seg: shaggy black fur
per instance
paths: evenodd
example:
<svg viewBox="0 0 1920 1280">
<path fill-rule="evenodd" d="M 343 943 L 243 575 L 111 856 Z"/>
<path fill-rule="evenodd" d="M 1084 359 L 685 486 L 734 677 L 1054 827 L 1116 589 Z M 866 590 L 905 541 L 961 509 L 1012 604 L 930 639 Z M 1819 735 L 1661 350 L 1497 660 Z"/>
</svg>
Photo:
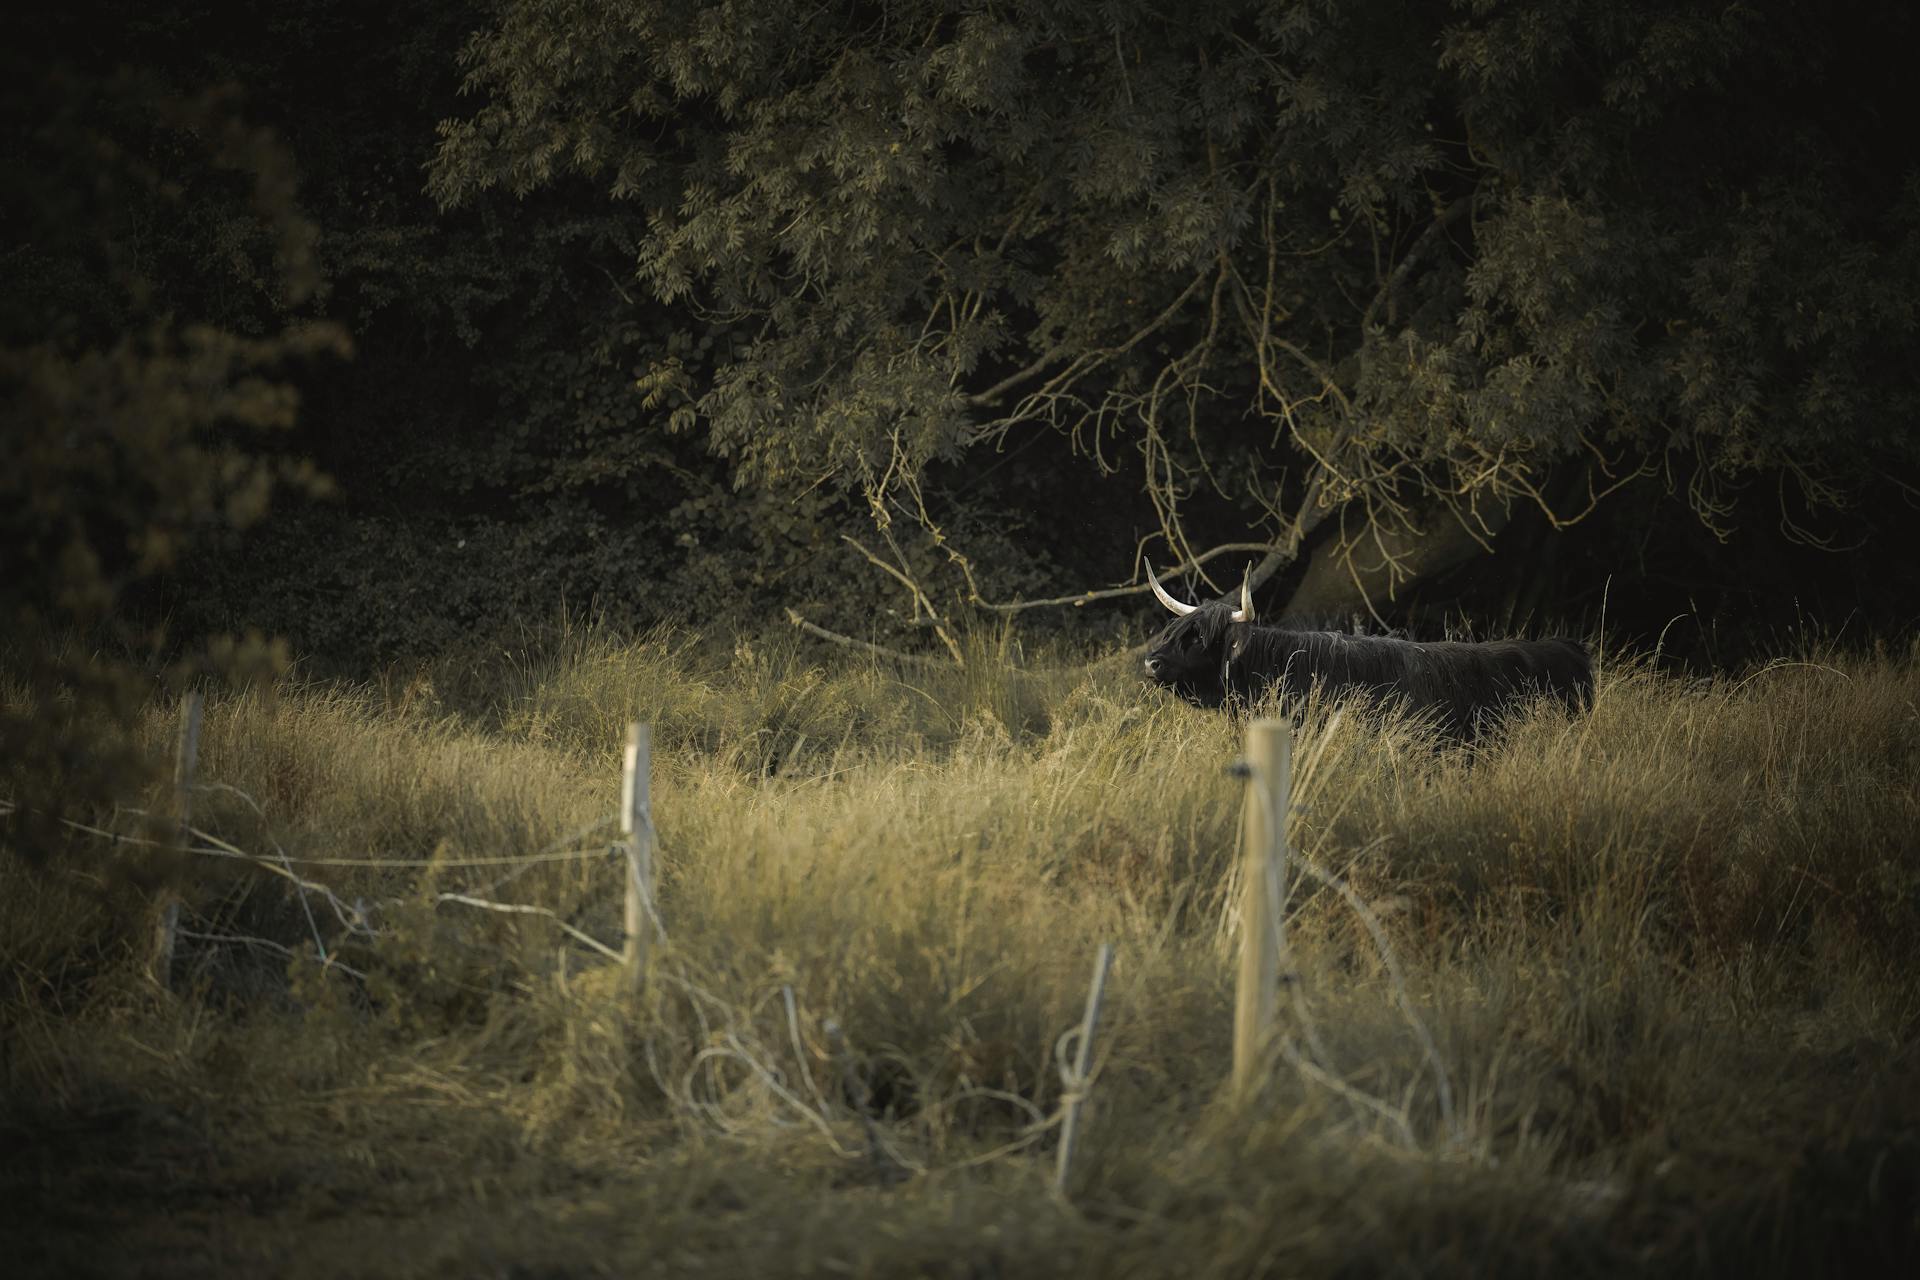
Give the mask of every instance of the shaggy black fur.
<svg viewBox="0 0 1920 1280">
<path fill-rule="evenodd" d="M 1333 696 L 1355 690 L 1379 702 L 1398 700 L 1415 714 L 1430 716 L 1445 733 L 1466 739 L 1516 701 L 1544 692 L 1577 709 L 1590 701 L 1593 685 L 1591 661 L 1583 644 L 1566 639 L 1423 643 L 1389 637 L 1295 630 L 1232 621 L 1230 605 L 1214 602 L 1172 622 L 1151 642 L 1146 659 L 1147 677 L 1202 706 L 1251 701 L 1277 684 L 1288 701 L 1302 699 L 1316 683 Z"/>
</svg>

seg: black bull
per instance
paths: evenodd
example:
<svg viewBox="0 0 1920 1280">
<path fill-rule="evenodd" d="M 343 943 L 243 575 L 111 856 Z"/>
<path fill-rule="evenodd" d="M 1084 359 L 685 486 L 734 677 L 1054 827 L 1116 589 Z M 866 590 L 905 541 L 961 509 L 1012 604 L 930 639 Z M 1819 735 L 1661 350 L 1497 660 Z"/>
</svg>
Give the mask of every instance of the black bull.
<svg viewBox="0 0 1920 1280">
<path fill-rule="evenodd" d="M 1174 600 L 1154 581 L 1155 594 L 1178 616 L 1150 643 L 1145 662 L 1148 678 L 1203 706 L 1253 701 L 1277 685 L 1284 699 L 1300 700 L 1316 685 L 1332 696 L 1356 691 L 1378 702 L 1398 701 L 1415 715 L 1429 717 L 1444 733 L 1471 738 L 1484 723 L 1525 698 L 1545 694 L 1574 709 L 1590 701 L 1594 682 L 1587 648 L 1570 639 L 1508 640 L 1478 643 L 1413 641 L 1258 625 L 1254 620 L 1250 597 L 1243 587 L 1240 608 L 1221 602 L 1192 607 Z"/>
</svg>

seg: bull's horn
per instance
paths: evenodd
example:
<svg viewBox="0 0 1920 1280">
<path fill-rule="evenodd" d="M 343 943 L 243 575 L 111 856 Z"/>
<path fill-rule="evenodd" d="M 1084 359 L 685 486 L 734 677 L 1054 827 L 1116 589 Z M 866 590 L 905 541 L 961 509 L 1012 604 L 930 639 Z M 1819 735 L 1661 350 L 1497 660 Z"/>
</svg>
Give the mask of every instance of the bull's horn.
<svg viewBox="0 0 1920 1280">
<path fill-rule="evenodd" d="M 1250 568 L 1243 578 L 1240 608 L 1233 613 L 1232 621 L 1238 623 L 1252 623 L 1255 619 L 1255 613 L 1250 592 Z"/>
<path fill-rule="evenodd" d="M 1199 606 L 1184 604 L 1172 597 L 1159 583 L 1152 570 L 1149 560 L 1145 564 L 1152 590 L 1161 603 L 1177 616 L 1186 616 L 1195 612 Z"/>
</svg>

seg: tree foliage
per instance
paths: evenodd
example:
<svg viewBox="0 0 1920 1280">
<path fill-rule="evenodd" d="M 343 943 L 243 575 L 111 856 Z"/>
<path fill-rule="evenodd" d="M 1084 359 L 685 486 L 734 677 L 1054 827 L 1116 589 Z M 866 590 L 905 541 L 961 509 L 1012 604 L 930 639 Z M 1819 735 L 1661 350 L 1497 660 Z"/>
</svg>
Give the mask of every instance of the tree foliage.
<svg viewBox="0 0 1920 1280">
<path fill-rule="evenodd" d="M 219 92 L 183 97 L 152 77 L 129 73 L 98 80 L 70 67 L 9 67 L 9 93 L 35 126 L 12 138 L 5 212 L 11 264 L 0 300 L 0 606 L 9 686 L 0 705 L 0 770 L 6 843 L 36 856 L 57 838 L 56 816 L 127 796 L 151 767 L 134 742 L 135 715 L 152 688 L 137 656 L 181 654 L 180 676 L 213 667 L 244 678 L 284 666 L 285 652 L 258 638 L 184 651 L 159 628 L 131 621 L 129 594 L 173 567 L 189 544 L 219 529 L 244 529 L 262 518 L 277 490 L 324 495 L 327 479 L 274 441 L 293 425 L 298 398 L 287 371 L 318 356 L 346 354 L 345 334 L 298 313 L 315 288 L 313 225 L 296 208 L 288 154 Z"/>
<path fill-rule="evenodd" d="M 1786 5 L 1212 4 L 1167 13 L 1136 3 L 794 5 L 324 0 L 253 15 L 221 0 L 162 7 L 97 0 L 34 14 L 8 65 L 8 270 L 0 295 L 20 456 L 0 519 L 28 574 L 2 588 L 47 618 L 75 582 L 59 558 L 84 545 L 125 631 L 280 631 L 329 667 L 484 645 L 565 603 L 638 624 L 695 617 L 716 630 L 782 619 L 785 604 L 838 628 L 906 635 L 972 607 L 1082 599 L 1135 549 L 1197 554 L 1230 585 L 1250 550 L 1292 605 L 1346 618 L 1359 583 L 1378 600 L 1398 569 L 1440 602 L 1589 614 L 1610 574 L 1636 573 L 1652 632 L 1682 608 L 1824 590 L 1836 618 L 1873 587 L 1880 617 L 1901 616 L 1907 581 L 1782 546 L 1901 529 L 1900 486 L 1911 480 L 1914 173 L 1898 131 L 1903 12 L 1871 3 L 1815 20 Z M 85 457 L 60 451 L 62 414 L 98 417 L 140 366 L 147 390 L 187 385 L 148 434 Z M 232 145 L 151 105 L 170 100 L 275 134 L 274 165 L 219 159 Z M 267 489 L 309 486 L 295 456 L 336 478 L 337 495 L 235 533 Z M 292 322 L 323 315 L 353 336 L 353 362 L 286 362 L 279 343 L 333 341 Z M 298 158 L 303 227 L 262 212 L 262 189 L 289 209 Z M 1126 586 L 1097 594 L 1137 618 Z M 1593 510 L 1571 537 L 1541 536 Z"/>
<path fill-rule="evenodd" d="M 445 125 L 430 188 L 450 208 L 498 187 L 519 194 L 592 190 L 632 240 L 632 278 L 655 299 L 725 326 L 736 338 L 688 394 L 701 426 L 743 483 L 841 484 L 864 498 L 877 525 L 909 521 L 955 555 L 923 488 L 930 473 L 982 446 L 1057 431 L 1102 472 L 1131 471 L 1180 549 L 1193 511 L 1224 507 L 1271 548 L 1270 573 L 1327 514 L 1338 514 L 1345 545 L 1429 526 L 1437 508 L 1488 538 L 1518 501 L 1564 525 L 1629 480 L 1656 477 L 1723 533 L 1742 491 L 1764 478 L 1790 521 L 1843 504 L 1870 476 L 1913 472 L 1911 344 L 1920 271 L 1920 181 L 1897 143 L 1888 31 L 1911 20 L 1875 6 L 1823 20 L 1789 4 L 1620 4 L 1590 0 L 1159 5 L 1068 0 L 1008 7 L 919 0 L 851 5 L 511 1 L 462 54 L 475 107 Z"/>
</svg>

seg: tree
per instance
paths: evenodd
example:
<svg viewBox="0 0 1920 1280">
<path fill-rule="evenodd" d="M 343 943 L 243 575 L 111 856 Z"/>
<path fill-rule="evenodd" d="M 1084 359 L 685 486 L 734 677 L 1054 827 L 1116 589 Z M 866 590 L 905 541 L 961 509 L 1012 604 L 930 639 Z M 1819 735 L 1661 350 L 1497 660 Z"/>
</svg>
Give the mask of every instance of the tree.
<svg viewBox="0 0 1920 1280">
<path fill-rule="evenodd" d="M 295 205 L 295 178 L 287 153 L 219 90 L 184 96 L 147 73 L 98 77 L 64 64 L 28 64 L 25 48 L 6 62 L 9 117 L 33 123 L 9 138 L 4 222 L 11 251 L 0 303 L 0 611 L 7 690 L 0 712 L 0 846 L 36 859 L 61 842 L 59 818 L 127 799 L 155 767 L 136 743 L 137 719 L 165 657 L 178 655 L 177 679 L 214 669 L 243 678 L 273 673 L 285 655 L 268 641 L 221 639 L 198 651 L 128 613 L 129 594 L 172 568 L 185 546 L 214 532 L 256 524 L 279 489 L 324 494 L 327 483 L 311 464 L 273 447 L 298 408 L 288 369 L 318 356 L 346 353 L 342 331 L 300 314 L 317 283 L 312 261 L 314 230 Z"/>
<path fill-rule="evenodd" d="M 843 5 L 511 2 L 463 54 L 476 110 L 445 125 L 430 184 L 443 204 L 587 183 L 629 219 L 639 285 L 750 336 L 692 397 L 705 431 L 747 484 L 792 477 L 851 486 L 882 530 L 917 527 L 972 575 L 929 503 L 925 480 L 938 464 L 1039 431 L 1063 432 L 1100 472 L 1132 471 L 1182 557 L 1196 510 L 1230 509 L 1263 554 L 1257 584 L 1310 545 L 1376 594 L 1417 565 L 1419 540 L 1447 523 L 1484 545 L 1523 503 L 1560 528 L 1630 481 L 1659 480 L 1719 533 L 1757 478 L 1777 482 L 1783 521 L 1842 505 L 1865 476 L 1913 473 L 1911 341 L 1920 273 L 1920 178 L 1894 146 L 1888 23 L 1913 24 L 1889 8 L 1819 21 L 1794 4 L 1620 4 L 1605 0 L 1300 3 L 970 5 L 921 0 Z"/>
</svg>

